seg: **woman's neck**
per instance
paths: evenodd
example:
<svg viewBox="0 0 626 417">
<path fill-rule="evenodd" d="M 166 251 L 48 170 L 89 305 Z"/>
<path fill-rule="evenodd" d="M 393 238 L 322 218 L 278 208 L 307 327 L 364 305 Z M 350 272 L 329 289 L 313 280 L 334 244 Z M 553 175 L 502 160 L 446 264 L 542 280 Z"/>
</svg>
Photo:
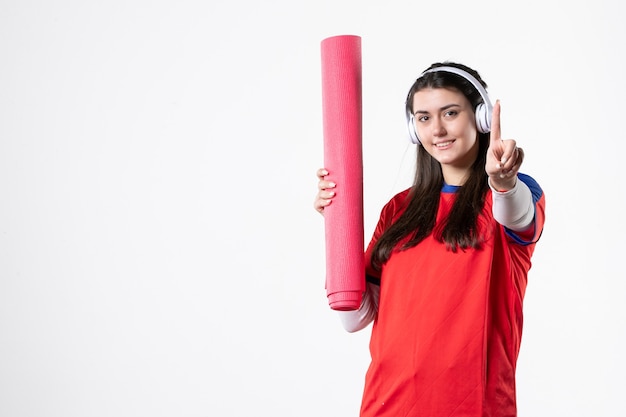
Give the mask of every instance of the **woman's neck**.
<svg viewBox="0 0 626 417">
<path fill-rule="evenodd" d="M 469 176 L 470 170 L 467 168 L 458 168 L 445 165 L 442 165 L 442 171 L 445 183 L 449 185 L 458 186 L 462 186 L 467 180 Z"/>
</svg>

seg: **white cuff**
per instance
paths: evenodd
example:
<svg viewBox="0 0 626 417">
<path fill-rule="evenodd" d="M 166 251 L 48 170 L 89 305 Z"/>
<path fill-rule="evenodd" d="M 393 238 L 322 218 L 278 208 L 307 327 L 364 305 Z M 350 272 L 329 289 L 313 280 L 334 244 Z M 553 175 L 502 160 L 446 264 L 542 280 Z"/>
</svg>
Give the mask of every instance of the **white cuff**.
<svg viewBox="0 0 626 417">
<path fill-rule="evenodd" d="M 337 311 L 338 314 L 343 327 L 347 332 L 353 333 L 363 329 L 369 325 L 375 318 L 378 311 L 378 307 L 380 288 L 378 285 L 367 283 L 366 291 L 364 292 L 361 305 L 358 310 L 350 311 Z"/>
<path fill-rule="evenodd" d="M 516 183 L 513 189 L 505 192 L 500 192 L 494 189 L 489 181 L 489 185 L 492 191 L 493 201 L 492 212 L 496 221 L 502 225 L 514 231 L 522 231 L 528 228 L 533 222 L 535 213 L 535 207 L 530 189 L 524 182 L 517 179 Z"/>
</svg>

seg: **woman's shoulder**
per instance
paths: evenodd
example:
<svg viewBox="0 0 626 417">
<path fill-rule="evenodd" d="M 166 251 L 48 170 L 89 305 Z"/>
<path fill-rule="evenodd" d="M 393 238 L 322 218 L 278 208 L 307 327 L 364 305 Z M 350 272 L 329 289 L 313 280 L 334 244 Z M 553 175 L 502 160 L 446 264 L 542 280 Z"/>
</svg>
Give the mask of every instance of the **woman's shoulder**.
<svg viewBox="0 0 626 417">
<path fill-rule="evenodd" d="M 400 192 L 399 192 L 392 197 L 388 202 L 387 205 L 405 205 L 408 200 L 411 189 L 410 187 Z"/>
<path fill-rule="evenodd" d="M 408 188 L 399 192 L 392 197 L 384 206 L 382 210 L 382 214 L 390 215 L 394 217 L 400 212 L 405 209 L 407 205 L 409 200 L 411 188 Z"/>
</svg>

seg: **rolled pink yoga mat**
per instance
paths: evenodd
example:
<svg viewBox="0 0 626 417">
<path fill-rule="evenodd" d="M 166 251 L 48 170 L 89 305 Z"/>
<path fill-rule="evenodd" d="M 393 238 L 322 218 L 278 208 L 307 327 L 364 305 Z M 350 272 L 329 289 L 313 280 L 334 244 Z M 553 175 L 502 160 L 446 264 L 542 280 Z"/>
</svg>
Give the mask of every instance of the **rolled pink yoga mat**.
<svg viewBox="0 0 626 417">
<path fill-rule="evenodd" d="M 355 310 L 359 308 L 365 286 L 363 206 L 362 118 L 361 38 L 353 35 L 342 35 L 324 39 L 321 43 L 322 73 L 323 132 L 324 140 L 324 165 L 329 173 L 327 179 L 336 183 L 336 195 L 332 203 L 324 210 L 326 255 L 326 291 L 330 307 L 334 310 Z"/>
</svg>

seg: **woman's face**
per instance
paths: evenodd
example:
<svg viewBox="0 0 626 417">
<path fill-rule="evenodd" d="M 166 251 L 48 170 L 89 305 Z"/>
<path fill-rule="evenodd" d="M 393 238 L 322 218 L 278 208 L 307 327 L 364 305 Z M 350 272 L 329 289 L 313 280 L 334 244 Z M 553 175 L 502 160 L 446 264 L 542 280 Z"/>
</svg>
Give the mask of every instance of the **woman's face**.
<svg viewBox="0 0 626 417">
<path fill-rule="evenodd" d="M 478 140 L 474 112 L 468 99 L 458 90 L 451 88 L 425 88 L 414 94 L 412 107 L 415 118 L 416 129 L 422 144 L 426 151 L 441 164 L 445 177 L 446 170 L 451 170 L 466 172 L 476 159 L 478 151 Z"/>
</svg>

